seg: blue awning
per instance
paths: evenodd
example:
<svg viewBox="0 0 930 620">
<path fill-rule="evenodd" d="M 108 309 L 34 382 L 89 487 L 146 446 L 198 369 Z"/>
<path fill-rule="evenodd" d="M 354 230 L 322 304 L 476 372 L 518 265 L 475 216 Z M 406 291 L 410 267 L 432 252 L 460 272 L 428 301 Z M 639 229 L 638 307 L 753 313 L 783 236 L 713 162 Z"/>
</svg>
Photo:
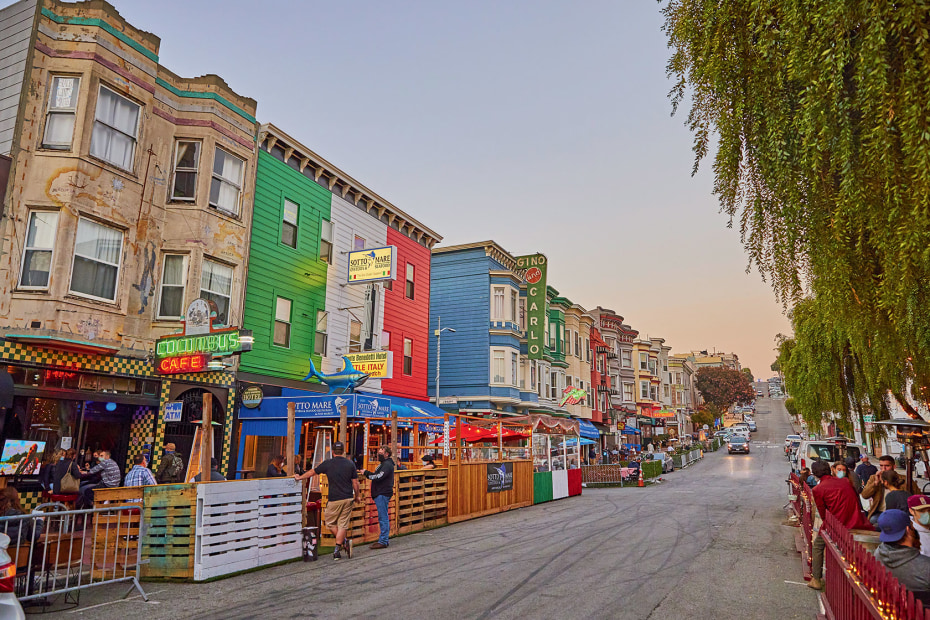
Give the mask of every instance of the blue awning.
<svg viewBox="0 0 930 620">
<path fill-rule="evenodd" d="M 600 434 L 597 428 L 589 421 L 585 419 L 578 419 L 580 425 L 579 432 L 580 436 L 590 439 L 599 440 Z"/>
<path fill-rule="evenodd" d="M 295 402 L 295 415 L 297 420 L 316 419 L 339 419 L 340 409 L 345 407 L 348 418 L 390 418 L 393 412 L 400 418 L 419 418 L 427 422 L 442 424 L 446 412 L 427 402 L 393 396 L 359 392 L 354 394 L 335 395 L 317 394 L 293 395 L 264 398 L 257 408 L 240 407 L 238 417 L 244 422 L 248 420 L 287 420 L 287 403 Z M 401 426 L 410 427 L 410 422 L 401 422 Z"/>
<path fill-rule="evenodd" d="M 287 419 L 268 419 L 262 420 L 252 419 L 242 421 L 241 437 L 251 436 L 268 437 L 287 437 Z M 301 426 L 295 424 L 295 445 L 300 445 Z"/>
<path fill-rule="evenodd" d="M 630 435 L 634 435 L 639 433 L 639 430 L 635 428 L 627 426 L 625 426 L 620 432 L 622 433 L 620 434 Z"/>
</svg>

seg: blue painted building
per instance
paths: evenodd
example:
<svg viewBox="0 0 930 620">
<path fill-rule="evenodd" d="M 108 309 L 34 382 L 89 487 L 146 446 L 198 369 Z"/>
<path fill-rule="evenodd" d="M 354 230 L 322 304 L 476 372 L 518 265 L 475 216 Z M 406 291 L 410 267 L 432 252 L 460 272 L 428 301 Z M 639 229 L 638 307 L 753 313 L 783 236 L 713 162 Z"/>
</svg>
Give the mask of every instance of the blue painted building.
<svg viewBox="0 0 930 620">
<path fill-rule="evenodd" d="M 550 378 L 548 361 L 527 359 L 524 271 L 518 268 L 516 258 L 492 240 L 476 243 L 432 249 L 431 273 L 430 344 L 429 394 L 432 401 L 436 400 L 436 329 L 441 325 L 439 384 L 439 405 L 445 410 L 476 415 L 524 415 L 530 413 L 566 413 L 553 404 L 546 379 Z M 545 392 L 544 405 L 539 398 Z"/>
</svg>

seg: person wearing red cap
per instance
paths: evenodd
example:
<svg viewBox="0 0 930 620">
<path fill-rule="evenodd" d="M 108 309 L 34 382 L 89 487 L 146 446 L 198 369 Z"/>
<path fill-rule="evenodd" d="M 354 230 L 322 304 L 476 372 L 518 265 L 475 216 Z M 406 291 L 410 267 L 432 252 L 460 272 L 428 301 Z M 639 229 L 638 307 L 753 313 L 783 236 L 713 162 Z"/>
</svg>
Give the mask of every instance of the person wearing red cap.
<svg viewBox="0 0 930 620">
<path fill-rule="evenodd" d="M 923 495 L 912 495 L 907 502 L 909 512 L 914 530 L 919 534 L 920 542 L 920 551 L 922 555 L 930 557 L 930 497 Z"/>
</svg>

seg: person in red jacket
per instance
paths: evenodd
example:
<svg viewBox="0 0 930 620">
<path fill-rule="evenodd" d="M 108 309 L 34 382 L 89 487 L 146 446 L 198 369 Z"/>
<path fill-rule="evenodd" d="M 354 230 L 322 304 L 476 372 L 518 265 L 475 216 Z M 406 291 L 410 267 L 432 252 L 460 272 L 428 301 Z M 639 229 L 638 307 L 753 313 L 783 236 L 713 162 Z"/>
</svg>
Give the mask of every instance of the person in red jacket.
<svg viewBox="0 0 930 620">
<path fill-rule="evenodd" d="M 870 530 L 874 529 L 864 515 L 856 492 L 848 480 L 837 478 L 831 475 L 830 465 L 823 461 L 815 461 L 811 466 L 811 472 L 819 481 L 812 491 L 815 504 L 822 519 L 830 512 L 848 529 L 859 529 Z M 812 542 L 812 578 L 807 586 L 816 589 L 822 589 L 823 566 L 825 543 L 818 533 Z"/>
</svg>

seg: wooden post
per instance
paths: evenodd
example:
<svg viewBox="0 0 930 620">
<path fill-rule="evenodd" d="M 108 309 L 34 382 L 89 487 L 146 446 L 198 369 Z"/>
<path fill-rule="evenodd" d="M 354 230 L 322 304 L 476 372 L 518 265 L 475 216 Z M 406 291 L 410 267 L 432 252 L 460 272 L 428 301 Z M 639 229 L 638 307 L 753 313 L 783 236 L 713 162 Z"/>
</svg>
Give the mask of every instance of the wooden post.
<svg viewBox="0 0 930 620">
<path fill-rule="evenodd" d="M 202 422 L 201 445 L 201 482 L 209 481 L 211 477 L 211 463 L 213 451 L 212 405 L 212 393 L 205 389 L 202 399 Z"/>
<path fill-rule="evenodd" d="M 448 443 L 449 413 L 444 413 L 443 434 L 443 467 L 448 468 L 449 466 L 450 459 L 448 447 Z"/>
<path fill-rule="evenodd" d="M 462 417 L 461 414 L 456 417 L 456 436 L 454 452 L 456 464 L 461 465 L 462 463 L 462 453 L 461 449 L 462 437 Z"/>
<path fill-rule="evenodd" d="M 420 444 L 419 423 L 415 421 L 413 428 L 411 446 L 413 450 L 413 456 L 412 460 L 415 467 L 418 462 L 422 464 L 421 458 L 423 454 Z"/>
<path fill-rule="evenodd" d="M 364 432 L 364 441 L 363 464 L 363 469 L 368 471 L 369 463 L 369 450 L 370 426 L 370 418 L 365 418 L 364 425 L 365 423 Z"/>
<path fill-rule="evenodd" d="M 392 410 L 391 415 L 391 448 L 393 457 L 396 463 L 400 463 L 400 456 L 398 452 L 398 437 L 397 412 Z"/>
<path fill-rule="evenodd" d="M 502 422 L 498 421 L 497 428 L 498 434 L 498 445 L 499 453 L 498 451 L 499 460 L 503 461 L 504 459 L 503 455 L 502 436 Z"/>
<path fill-rule="evenodd" d="M 295 459 L 296 455 L 295 434 L 295 415 L 296 406 L 295 402 L 287 402 L 287 437 L 285 451 L 286 449 L 286 455 L 285 467 L 288 477 L 292 477 L 295 472 Z"/>
<path fill-rule="evenodd" d="M 349 454 L 347 443 L 347 407 L 343 404 L 340 408 L 340 418 L 338 440 L 342 442 L 345 449 L 344 456 Z"/>
</svg>

